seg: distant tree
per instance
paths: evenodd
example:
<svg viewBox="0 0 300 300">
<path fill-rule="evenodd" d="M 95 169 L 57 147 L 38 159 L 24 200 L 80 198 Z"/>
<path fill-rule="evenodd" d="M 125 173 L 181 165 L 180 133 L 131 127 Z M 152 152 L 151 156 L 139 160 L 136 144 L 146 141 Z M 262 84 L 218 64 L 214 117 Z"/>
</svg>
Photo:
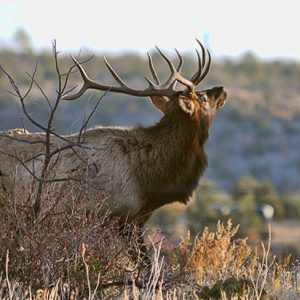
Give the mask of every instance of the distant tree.
<svg viewBox="0 0 300 300">
<path fill-rule="evenodd" d="M 258 205 L 263 204 L 267 204 L 271 205 L 274 209 L 275 215 L 274 213 L 274 218 L 277 219 L 281 219 L 285 216 L 284 206 L 276 190 L 276 189 L 268 179 L 263 179 L 260 183 L 256 190 L 256 204 Z"/>
<path fill-rule="evenodd" d="M 25 29 L 21 28 L 15 32 L 15 33 L 13 37 L 13 45 L 15 49 L 19 52 L 24 53 L 32 53 L 33 51 L 31 40 L 31 39 L 28 33 Z"/>
<path fill-rule="evenodd" d="M 260 71 L 261 64 L 260 63 L 256 56 L 251 52 L 247 52 L 244 56 L 241 61 L 241 67 L 242 67 L 244 72 L 246 72 L 249 76 L 253 76 L 257 75 L 257 72 Z"/>
<path fill-rule="evenodd" d="M 253 177 L 249 175 L 247 175 L 238 179 L 235 184 L 234 184 L 232 193 L 235 200 L 239 201 L 239 200 L 244 199 L 242 198 L 249 195 L 249 194 L 253 196 L 254 198 L 255 190 L 257 189 L 258 185 L 258 181 Z"/>
<path fill-rule="evenodd" d="M 285 218 L 299 220 L 300 218 L 300 194 L 299 192 L 294 194 L 289 193 L 285 193 L 281 196 L 281 200 L 283 207 L 284 205 L 285 213 Z"/>
<path fill-rule="evenodd" d="M 233 188 L 232 195 L 233 199 L 236 203 L 238 209 L 234 212 L 233 217 L 234 222 L 240 224 L 240 231 L 242 234 L 249 235 L 253 240 L 262 233 L 264 229 L 263 221 L 260 217 L 257 212 L 256 197 L 256 191 L 259 186 L 259 182 L 255 178 L 251 176 L 244 176 L 237 180 Z"/>
<path fill-rule="evenodd" d="M 180 235 L 185 235 L 187 232 L 186 220 L 186 216 L 185 212 L 186 208 L 183 204 L 175 203 L 163 207 L 159 209 L 155 212 L 147 223 L 150 228 L 158 228 L 163 234 L 167 236 L 168 240 L 170 240 L 178 242 Z"/>
<path fill-rule="evenodd" d="M 195 194 L 193 201 L 189 205 L 186 212 L 187 218 L 187 225 L 192 234 L 196 234 L 202 229 L 206 226 L 212 227 L 216 225 L 216 221 L 224 219 L 224 217 L 221 212 L 221 211 L 216 209 L 215 204 L 220 203 L 220 195 L 217 190 L 213 181 L 206 179 L 202 179 L 200 182 Z"/>
</svg>

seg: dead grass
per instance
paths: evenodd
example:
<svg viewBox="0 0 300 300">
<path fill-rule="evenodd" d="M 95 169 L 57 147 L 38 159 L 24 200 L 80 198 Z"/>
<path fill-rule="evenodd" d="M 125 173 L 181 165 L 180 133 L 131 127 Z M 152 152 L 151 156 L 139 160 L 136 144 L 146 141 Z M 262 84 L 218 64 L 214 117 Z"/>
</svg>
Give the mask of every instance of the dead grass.
<svg viewBox="0 0 300 300">
<path fill-rule="evenodd" d="M 216 299 L 300 299 L 300 268 L 298 264 L 290 261 L 290 256 L 280 262 L 276 261 L 271 254 L 271 233 L 266 244 L 262 243 L 260 249 L 252 249 L 247 243 L 247 239 L 236 239 L 235 235 L 238 229 L 230 220 L 225 224 L 218 222 L 216 232 L 210 232 L 207 227 L 192 243 L 190 236 L 183 237 L 179 245 L 172 249 L 163 249 L 161 240 L 157 245 L 152 242 L 149 252 L 151 256 L 151 265 L 148 269 L 144 266 L 134 267 L 132 259 L 130 268 L 129 257 L 120 253 L 118 258 L 109 243 L 116 243 L 116 240 L 106 241 L 106 250 L 96 257 L 93 247 L 83 242 L 77 251 L 79 264 L 73 265 L 76 276 L 67 278 L 63 277 L 58 278 L 50 284 L 37 279 L 39 287 L 35 284 L 27 284 L 23 282 L 10 272 L 10 266 L 11 262 L 9 252 L 6 252 L 5 264 L 0 283 L 0 299 L 26 299 L 30 300 L 45 299 L 49 300 L 60 299 Z M 105 266 L 106 270 L 101 266 L 104 262 L 100 255 L 112 256 Z"/>
<path fill-rule="evenodd" d="M 0 266 L 2 274 L 0 278 L 0 299 L 54 300 L 67 299 L 281 299 L 298 299 L 300 295 L 300 268 L 298 263 L 290 261 L 290 256 L 281 262 L 272 257 L 271 240 L 271 227 L 269 238 L 259 249 L 251 248 L 246 239 L 236 238 L 239 225 L 234 226 L 230 220 L 225 223 L 218 222 L 216 232 L 211 232 L 208 227 L 193 240 L 189 234 L 182 237 L 179 245 L 171 245 L 162 238 L 153 240 L 149 234 L 148 254 L 150 261 L 145 258 L 145 254 L 141 252 L 140 232 L 133 226 L 121 230 L 116 219 L 99 213 L 105 202 L 105 194 L 95 196 L 84 192 L 77 194 L 57 192 L 51 187 L 42 196 L 39 216 L 32 224 L 32 206 L 30 200 L 30 190 L 17 195 L 9 195 L 2 191 L 0 199 Z"/>
<path fill-rule="evenodd" d="M 187 267 L 194 270 L 193 276 L 197 283 L 201 285 L 208 285 L 219 280 L 233 276 L 239 278 L 242 273 L 244 272 L 245 264 L 251 253 L 251 249 L 247 244 L 247 239 L 232 239 L 238 230 L 239 225 L 234 228 L 230 219 L 225 225 L 218 221 L 216 232 L 210 232 L 208 228 L 205 228 L 201 236 L 197 237 L 196 239 L 188 260 Z M 187 239 L 182 241 L 182 245 L 189 243 L 189 236 Z"/>
</svg>

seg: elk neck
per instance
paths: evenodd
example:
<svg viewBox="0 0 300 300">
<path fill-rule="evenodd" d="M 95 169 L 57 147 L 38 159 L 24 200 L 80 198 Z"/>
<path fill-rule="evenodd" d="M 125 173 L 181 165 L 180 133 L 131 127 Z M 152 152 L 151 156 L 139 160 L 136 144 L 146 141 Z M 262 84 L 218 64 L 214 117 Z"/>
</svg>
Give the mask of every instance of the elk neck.
<svg viewBox="0 0 300 300">
<path fill-rule="evenodd" d="M 195 118 L 190 117 L 180 111 L 178 114 L 170 116 L 165 116 L 156 124 L 150 127 L 144 129 L 149 137 L 155 142 L 155 148 L 161 148 L 161 153 L 166 152 L 163 150 L 168 150 L 166 154 L 171 158 L 176 156 L 183 157 L 191 155 L 203 155 L 203 147 L 208 137 L 208 123 L 206 119 L 201 120 L 200 122 Z"/>
<path fill-rule="evenodd" d="M 204 171 L 207 165 L 207 159 L 204 150 L 204 144 L 208 136 L 208 124 L 205 126 L 198 120 L 190 118 L 184 113 L 179 112 L 170 116 L 164 116 L 156 125 L 146 128 L 141 128 L 146 136 L 148 141 L 151 141 L 147 153 L 140 152 L 139 169 L 141 170 L 138 177 L 140 182 L 146 189 L 147 198 L 145 202 L 144 211 L 150 212 L 163 205 L 176 201 L 187 203 L 198 183 L 200 177 Z"/>
</svg>

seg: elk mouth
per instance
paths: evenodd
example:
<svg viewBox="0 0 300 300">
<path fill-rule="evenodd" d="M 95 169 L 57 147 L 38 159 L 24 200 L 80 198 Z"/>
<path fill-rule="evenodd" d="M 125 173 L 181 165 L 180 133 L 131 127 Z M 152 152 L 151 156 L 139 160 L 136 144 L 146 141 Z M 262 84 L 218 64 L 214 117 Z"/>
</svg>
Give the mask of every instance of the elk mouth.
<svg viewBox="0 0 300 300">
<path fill-rule="evenodd" d="M 214 87 L 206 91 L 206 95 L 210 98 L 212 98 L 213 97 L 217 103 L 217 107 L 219 108 L 223 106 L 226 102 L 227 97 L 228 93 L 227 92 L 224 88 L 223 86 L 216 86 L 218 87 Z"/>
<path fill-rule="evenodd" d="M 222 95 L 224 95 L 226 99 L 227 95 L 227 93 L 224 88 L 223 86 L 219 86 L 217 87 L 213 87 L 212 89 L 208 90 L 207 91 L 207 95 L 210 96 L 214 96 L 215 99 L 219 98 Z"/>
</svg>

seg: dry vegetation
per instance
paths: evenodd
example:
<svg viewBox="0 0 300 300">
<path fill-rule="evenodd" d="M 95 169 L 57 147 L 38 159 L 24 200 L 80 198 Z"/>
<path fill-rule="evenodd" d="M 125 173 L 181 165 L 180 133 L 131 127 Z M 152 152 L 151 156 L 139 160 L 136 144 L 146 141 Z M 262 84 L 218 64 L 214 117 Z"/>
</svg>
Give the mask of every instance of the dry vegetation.
<svg viewBox="0 0 300 300">
<path fill-rule="evenodd" d="M 8 240 L 1 240 L 2 262 L 1 260 L 2 275 L 0 279 L 0 299 L 165 299 L 298 299 L 300 295 L 299 283 L 299 266 L 291 263 L 288 257 L 280 263 L 271 256 L 270 245 L 270 236 L 267 245 L 262 244 L 261 249 L 251 249 L 246 239 L 235 239 L 238 226 L 234 227 L 230 220 L 226 224 L 218 223 L 217 232 L 210 232 L 207 228 L 192 242 L 188 234 L 173 249 L 164 249 L 161 242 L 148 244 L 151 265 L 147 265 L 137 245 L 137 231 L 129 236 L 120 234 L 116 226 L 112 223 L 108 226 L 104 226 L 105 221 L 100 219 L 88 227 L 81 223 L 76 231 L 66 229 L 64 234 L 60 233 L 61 228 L 56 226 L 39 228 L 39 233 L 32 237 L 31 244 L 37 245 L 35 249 L 28 249 L 25 244 L 21 250 L 16 244 L 15 235 L 11 235 L 9 250 L 5 251 Z M 82 221 L 87 218 L 75 216 Z M 5 224 L 1 215 L 1 225 Z M 11 247 L 15 242 L 15 248 Z"/>
</svg>

